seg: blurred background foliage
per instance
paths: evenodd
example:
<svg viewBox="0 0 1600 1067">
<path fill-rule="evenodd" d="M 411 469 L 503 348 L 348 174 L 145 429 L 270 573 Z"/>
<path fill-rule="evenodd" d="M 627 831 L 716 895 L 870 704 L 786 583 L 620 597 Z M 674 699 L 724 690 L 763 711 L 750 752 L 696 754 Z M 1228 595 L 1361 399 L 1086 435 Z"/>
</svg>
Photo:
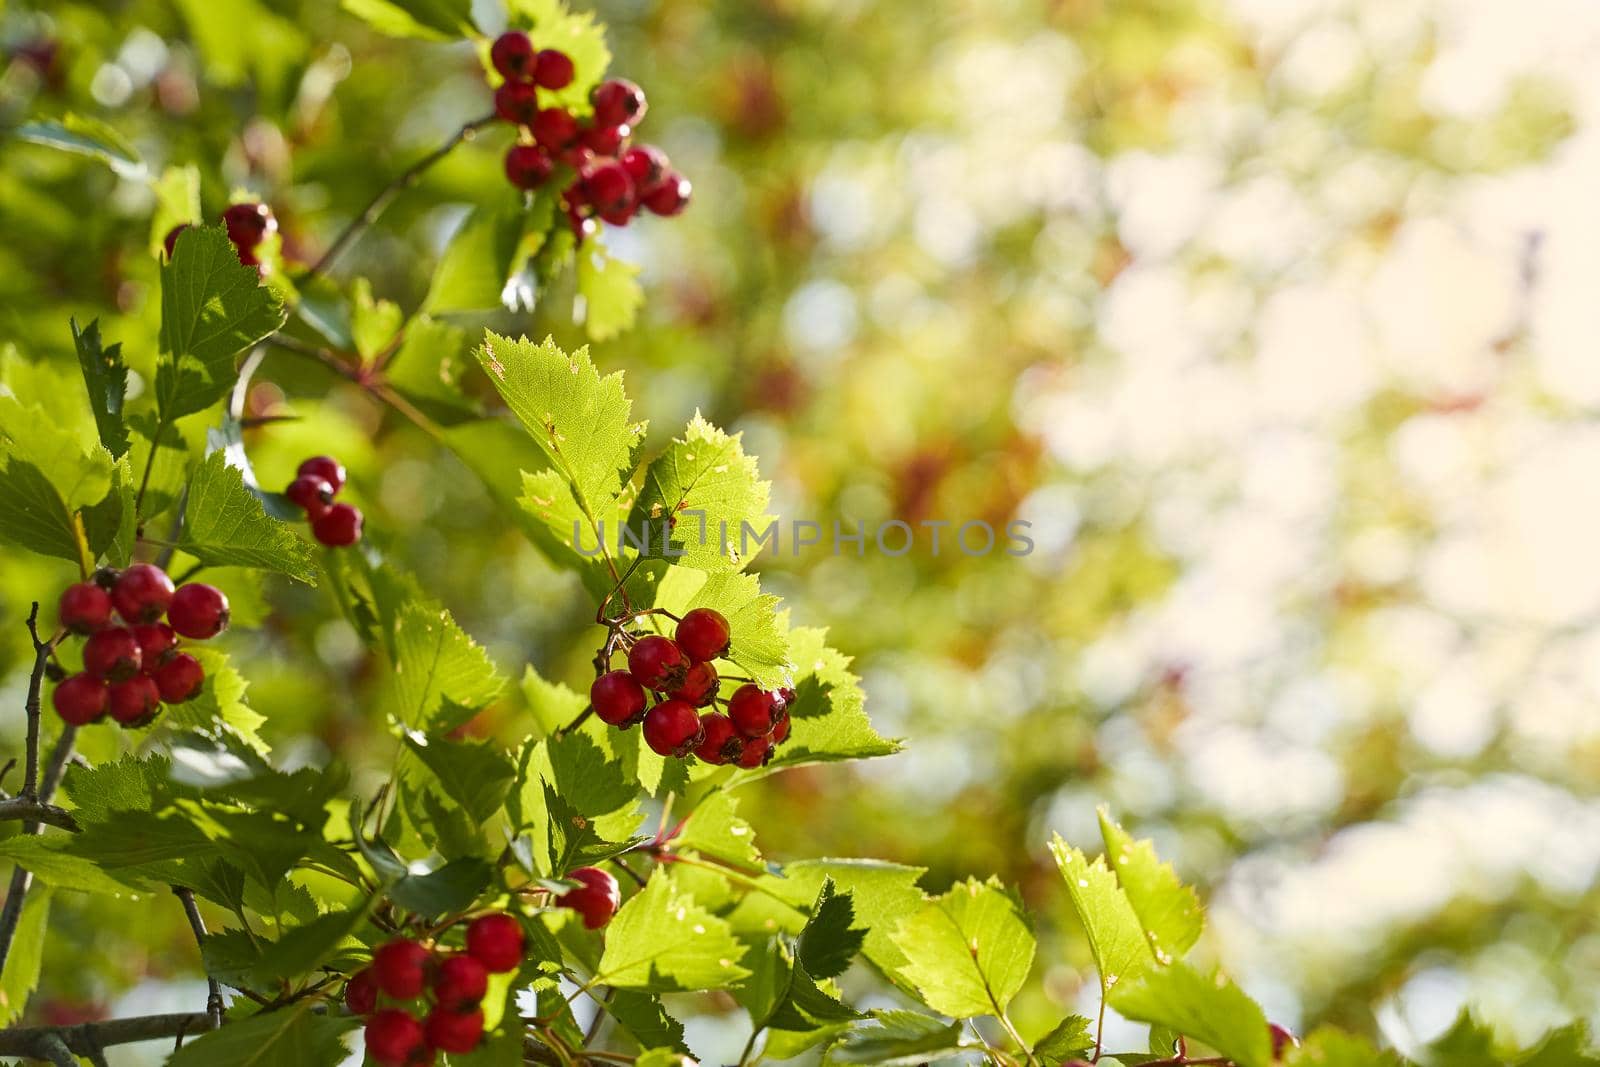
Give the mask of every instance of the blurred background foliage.
<svg viewBox="0 0 1600 1067">
<path fill-rule="evenodd" d="M 1026 1031 L 1097 1003 L 1087 961 L 1043 846 L 1050 829 L 1091 846 L 1102 802 L 1205 888 L 1212 914 L 1209 950 L 1284 1023 L 1336 1022 L 1407 1047 L 1441 1030 L 1465 1001 L 1519 1040 L 1573 1015 L 1600 1020 L 1600 561 L 1599 353 L 1600 16 L 1582 0 L 941 0 L 604 0 L 615 71 L 644 85 L 652 104 L 645 131 L 696 184 L 691 210 L 608 236 L 614 252 L 642 265 L 647 299 L 636 329 L 593 349 L 602 368 L 621 368 L 657 445 L 695 410 L 747 437 L 787 522 L 1030 521 L 1035 550 L 1025 558 L 930 550 L 783 549 L 757 563 L 767 585 L 856 659 L 879 731 L 909 739 L 902 755 L 859 766 L 792 770 L 746 792 L 746 811 L 770 856 L 871 855 L 929 867 L 928 888 L 992 871 L 1020 885 L 1041 926 L 1044 979 L 1014 1010 Z M 285 258 L 308 262 L 384 182 L 490 105 L 472 46 L 386 38 L 328 0 L 0 0 L 0 126 L 72 112 L 110 122 L 154 166 L 196 164 L 208 218 L 244 189 L 269 201 L 281 222 Z M 418 574 L 504 667 L 583 683 L 598 635 L 584 591 L 537 556 L 455 458 L 330 374 L 275 350 L 254 380 L 251 413 L 295 415 L 246 439 L 258 473 L 273 486 L 313 451 L 343 457 L 372 538 Z M 63 396 L 78 388 L 67 319 L 96 319 L 138 370 L 153 365 L 158 317 L 150 189 L 79 158 L 0 139 L 0 378 L 59 375 Z M 364 708 L 373 666 L 324 593 L 226 577 L 241 626 L 228 638 L 279 756 L 293 764 L 337 754 L 372 779 L 392 756 Z M 193 994 L 198 966 L 178 909 L 131 902 L 115 917 L 58 899 L 39 1018 L 143 1009 Z M 490 129 L 401 197 L 334 272 L 411 311 L 421 303 L 440 251 L 469 208 L 510 200 L 499 162 L 509 132 Z M 0 562 L 1 751 L 19 749 L 25 607 L 69 580 L 65 566 L 17 555 Z M 556 287 L 534 310 L 460 321 L 580 345 L 569 291 Z M 691 1005 L 696 1048 L 740 1027 L 723 1001 Z M 518 737 L 520 709 L 510 701 L 471 727 Z"/>
</svg>

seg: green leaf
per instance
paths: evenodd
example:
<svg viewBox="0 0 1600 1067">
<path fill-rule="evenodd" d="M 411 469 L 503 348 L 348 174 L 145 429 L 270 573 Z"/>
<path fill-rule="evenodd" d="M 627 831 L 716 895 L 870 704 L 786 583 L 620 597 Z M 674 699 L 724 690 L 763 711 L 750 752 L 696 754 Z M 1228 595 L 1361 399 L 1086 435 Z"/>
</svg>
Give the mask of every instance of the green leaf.
<svg viewBox="0 0 1600 1067">
<path fill-rule="evenodd" d="M 865 931 L 855 926 L 855 913 L 850 893 L 837 893 L 833 881 L 829 878 L 824 883 L 807 922 L 798 939 L 797 958 L 811 977 L 818 979 L 834 978 L 843 973 L 863 944 Z"/>
<path fill-rule="evenodd" d="M 404 318 L 401 308 L 391 301 L 374 298 L 369 280 L 362 276 L 356 279 L 352 287 L 350 331 L 353 344 L 364 366 L 371 366 L 389 347 L 401 328 Z"/>
<path fill-rule="evenodd" d="M 657 1048 L 670 1048 L 683 1053 L 688 1053 L 683 1024 L 666 1012 L 656 997 L 640 992 L 628 990 L 615 990 L 605 1005 L 605 1009 L 642 1046 Z"/>
<path fill-rule="evenodd" d="M 1031 967 L 1036 942 L 1018 901 L 994 879 L 984 882 L 971 879 L 954 885 L 945 895 L 928 900 L 918 912 L 901 920 L 892 937 L 910 962 L 901 970 L 929 1006 L 942 1013 L 960 1018 L 1001 1014 L 1022 985 Z"/>
<path fill-rule="evenodd" d="M 13 933 L 12 950 L 6 961 L 4 974 L 0 981 L 0 1025 L 9 1025 L 22 1015 L 33 991 L 37 988 L 42 969 L 52 895 L 49 888 L 41 887 L 34 890 L 24 901 Z"/>
<path fill-rule="evenodd" d="M 1155 961 L 1137 914 L 1111 871 L 1099 857 L 1091 865 L 1081 852 L 1070 846 L 1057 834 L 1050 846 L 1066 885 L 1076 913 L 1085 931 L 1100 977 L 1102 996 L 1107 996 L 1114 987 L 1145 972 Z"/>
<path fill-rule="evenodd" d="M 236 380 L 235 356 L 281 326 L 285 317 L 281 299 L 273 289 L 262 286 L 256 269 L 242 264 L 224 228 L 191 226 L 178 236 L 172 262 L 162 267 L 161 323 L 160 342 L 163 358 L 158 362 L 155 393 L 163 422 L 168 423 L 182 416 L 201 411 L 226 395 Z"/>
<path fill-rule="evenodd" d="M 269 987 L 274 980 L 300 980 L 332 957 L 343 946 L 354 943 L 355 933 L 365 924 L 371 901 L 368 897 L 361 907 L 330 912 L 292 929 L 264 949 L 252 971 L 256 988 Z"/>
<path fill-rule="evenodd" d="M 1490 1028 L 1472 1017 L 1469 1011 L 1463 1010 L 1452 1027 L 1425 1049 L 1419 1059 L 1428 1067 L 1498 1067 L 1505 1063 L 1505 1057 L 1496 1054 L 1494 1035 Z"/>
<path fill-rule="evenodd" d="M 1072 1059 L 1083 1058 L 1091 1054 L 1095 1044 L 1091 1031 L 1091 1021 L 1082 1015 L 1069 1015 L 1034 1045 L 1033 1053 L 1047 1064 L 1058 1064 Z"/>
<path fill-rule="evenodd" d="M 883 1066 L 923 1064 L 963 1048 L 961 1021 L 949 1022 L 911 1011 L 881 1010 L 871 1013 L 876 1025 L 853 1029 L 838 1043 L 829 1050 L 824 1060 L 824 1064 L 863 1064 Z"/>
<path fill-rule="evenodd" d="M 0 856 L 32 872 L 37 880 L 56 889 L 133 897 L 138 896 L 127 885 L 112 878 L 91 860 L 64 852 L 60 846 L 62 839 L 21 834 L 0 840 Z"/>
<path fill-rule="evenodd" d="M 14 134 L 18 139 L 72 153 L 99 159 L 121 177 L 136 181 L 145 178 L 146 168 L 137 151 L 111 125 L 92 118 L 69 113 L 59 121 L 39 121 L 26 123 L 16 128 Z"/>
<path fill-rule="evenodd" d="M 438 264 L 422 310 L 432 313 L 495 310 L 503 305 L 511 279 L 525 253 L 524 235 L 547 227 L 554 201 L 548 197 L 534 197 L 534 210 L 476 208 L 450 241 Z"/>
<path fill-rule="evenodd" d="M 655 992 L 721 989 L 734 984 L 749 973 L 736 962 L 744 952 L 726 922 L 673 890 L 668 877 L 658 868 L 645 887 L 622 906 L 607 929 L 605 948 L 592 984 Z"/>
<path fill-rule="evenodd" d="M 464 416 L 476 414 L 476 405 L 464 396 L 461 385 L 466 369 L 472 365 L 470 335 L 465 328 L 420 314 L 406 324 L 400 346 L 383 367 L 388 384 L 440 422 L 452 424 Z"/>
<path fill-rule="evenodd" d="M 81 825 L 104 822 L 116 812 L 147 810 L 154 806 L 156 796 L 165 789 L 170 779 L 170 762 L 163 756 L 157 755 L 142 759 L 130 754 L 92 767 L 70 765 L 64 780 L 64 790 L 74 807 L 74 813 Z"/>
<path fill-rule="evenodd" d="M 627 523 L 648 558 L 672 559 L 677 564 L 710 571 L 739 570 L 747 560 L 741 554 L 741 530 L 745 524 L 755 531 L 764 531 L 774 518 L 766 513 L 770 484 L 761 480 L 755 459 L 744 454 L 739 435 L 728 435 L 707 422 L 697 412 L 684 434 L 646 468 L 643 484 Z"/>
<path fill-rule="evenodd" d="M 124 567 L 131 561 L 137 538 L 136 483 L 128 457 L 124 456 L 113 469 L 111 488 L 100 503 L 84 509 L 81 513 L 91 556 L 105 556 L 111 566 Z"/>
<path fill-rule="evenodd" d="M 752 826 L 736 814 L 737 800 L 726 792 L 719 791 L 708 796 L 700 802 L 685 821 L 675 841 L 678 848 L 695 852 L 749 870 L 761 871 L 762 866 L 761 856 L 756 848 Z M 818 977 L 829 977 L 833 975 L 819 973 Z"/>
<path fill-rule="evenodd" d="M 784 868 L 784 878 L 762 881 L 782 898 L 801 908 L 810 904 L 819 893 L 824 882 L 831 879 L 840 891 L 849 893 L 858 924 L 866 929 L 862 950 L 866 957 L 892 978 L 897 978 L 908 960 L 892 936 L 896 921 L 922 907 L 924 896 L 917 883 L 925 869 L 873 860 L 843 859 L 821 859 L 789 863 Z"/>
<path fill-rule="evenodd" d="M 790 639 L 777 615 L 779 599 L 774 595 L 762 593 L 757 575 L 726 572 L 710 573 L 692 568 L 675 566 L 668 569 L 660 584 L 654 606 L 665 608 L 680 615 L 696 607 L 713 608 L 729 619 L 732 635 L 732 645 L 726 658 L 764 688 L 775 689 L 793 680 L 789 669 Z M 781 751 L 787 751 L 794 743 L 791 739 Z"/>
<path fill-rule="evenodd" d="M 88 392 L 101 442 L 115 459 L 128 451 L 128 433 L 122 414 L 127 385 L 128 371 L 122 357 L 120 343 L 103 347 L 97 319 L 81 332 L 74 319 L 70 322 L 75 348 Z"/>
<path fill-rule="evenodd" d="M 492 874 L 490 865 L 478 857 L 462 857 L 426 874 L 407 874 L 389 888 L 388 895 L 395 904 L 430 921 L 455 912 L 466 910 L 489 885 Z"/>
<path fill-rule="evenodd" d="M 213 733 L 220 729 L 243 742 L 259 754 L 265 755 L 269 748 L 257 731 L 268 720 L 244 701 L 249 684 L 219 649 L 191 646 L 187 650 L 203 665 L 205 676 L 201 689 L 189 701 L 165 707 L 164 720 L 169 726 Z"/>
<path fill-rule="evenodd" d="M 157 203 L 151 218 L 148 246 L 151 256 L 165 256 L 164 239 L 177 225 L 193 225 L 201 222 L 201 180 L 198 168 L 191 164 L 180 166 L 169 166 L 150 184 Z"/>
<path fill-rule="evenodd" d="M 1273 1060 L 1267 1020 L 1258 1005 L 1234 985 L 1219 975 L 1206 975 L 1180 962 L 1146 971 L 1141 978 L 1119 984 L 1110 999 L 1113 1007 L 1127 1018 L 1167 1027 L 1207 1046 L 1243 1067 L 1267 1067 Z"/>
<path fill-rule="evenodd" d="M 474 822 L 482 823 L 501 807 L 515 777 L 515 769 L 504 751 L 494 742 L 454 742 L 430 737 L 425 743 L 408 734 L 406 745 L 430 771 L 447 796 L 461 807 Z"/>
<path fill-rule="evenodd" d="M 346 11 L 362 19 L 380 32 L 391 36 L 441 40 L 457 39 L 469 32 L 472 25 L 470 0 L 343 0 L 342 5 Z"/>
<path fill-rule="evenodd" d="M 789 653 L 794 664 L 793 683 L 797 698 L 790 707 L 791 734 L 768 766 L 769 770 L 812 763 L 879 757 L 899 751 L 900 742 L 882 737 L 874 730 L 865 710 L 865 696 L 856 677 L 849 669 L 850 659 L 826 644 L 826 630 L 802 627 L 789 633 Z"/>
<path fill-rule="evenodd" d="M 639 267 L 611 256 L 601 241 L 597 237 L 584 243 L 578 250 L 576 260 L 577 289 L 582 302 L 579 315 L 589 337 L 596 342 L 608 340 L 631 328 L 644 299 L 643 291 L 638 281 Z"/>
<path fill-rule="evenodd" d="M 138 866 L 167 860 L 210 857 L 217 854 L 218 846 L 190 819 L 174 813 L 156 814 L 151 811 L 115 811 L 103 821 L 88 826 L 65 846 L 72 854 L 89 859 L 108 870 Z"/>
<path fill-rule="evenodd" d="M 241 566 L 283 573 L 308 584 L 315 584 L 317 571 L 313 547 L 295 532 L 291 526 L 268 515 L 260 498 L 245 485 L 242 472 L 229 464 L 224 451 L 212 452 L 196 469 L 189 483 L 185 526 L 179 547 L 198 561 L 212 566 Z"/>
<path fill-rule="evenodd" d="M 1526 1057 L 1518 1061 L 1517 1067 L 1600 1067 L 1600 1058 L 1590 1041 L 1587 1025 L 1580 1021 L 1551 1033 Z M 1312 1036 L 1315 1040 L 1323 1035 L 1319 1033 Z"/>
<path fill-rule="evenodd" d="M 456 623 L 448 611 L 429 601 L 408 601 L 399 607 L 394 624 L 393 683 L 399 720 L 409 728 L 448 729 L 458 725 L 473 712 L 495 700 L 505 683 L 484 649 L 473 641 Z"/>
<path fill-rule="evenodd" d="M 630 422 L 630 404 L 624 392 L 621 373 L 601 377 L 584 347 L 568 357 L 551 340 L 537 346 L 525 338 L 515 341 L 487 332 L 485 343 L 476 353 L 480 363 L 510 408 L 555 469 L 566 479 L 582 512 L 593 520 L 618 497 L 644 430 L 644 424 Z"/>
<path fill-rule="evenodd" d="M 1193 889 L 1183 884 L 1171 867 L 1159 859 L 1150 840 L 1136 841 L 1102 810 L 1098 814 L 1108 862 L 1139 921 L 1159 962 L 1166 963 L 1182 957 L 1197 941 L 1203 929 L 1203 916 L 1198 898 Z"/>
<path fill-rule="evenodd" d="M 598 818 L 634 804 L 637 794 L 637 783 L 628 777 L 621 762 L 610 759 L 594 740 L 585 733 L 573 732 L 554 736 L 544 743 L 550 784 L 580 815 Z"/>
<path fill-rule="evenodd" d="M 18 546 L 40 554 L 76 562 L 81 559 L 73 533 L 73 519 L 56 489 L 37 466 L 7 450 L 0 450 L 0 537 Z"/>
<path fill-rule="evenodd" d="M 1284 1057 L 1284 1067 L 1399 1067 L 1401 1060 L 1391 1052 L 1377 1050 L 1368 1040 L 1330 1028 L 1324 1028 L 1313 1032 L 1302 1040 L 1300 1047 L 1289 1050 Z M 1583 1067 L 1585 1061 L 1562 1058 L 1552 1061 L 1539 1063 L 1537 1067 Z M 1535 1067 L 1531 1062 L 1519 1067 Z"/>
<path fill-rule="evenodd" d="M 247 1019 L 229 1022 L 222 1028 L 189 1040 L 167 1061 L 169 1067 L 336 1067 L 350 1055 L 342 1036 L 360 1024 L 355 1017 L 316 1013 L 315 1008 L 321 1002 L 308 997 L 277 1010 L 260 1014 Z"/>
</svg>

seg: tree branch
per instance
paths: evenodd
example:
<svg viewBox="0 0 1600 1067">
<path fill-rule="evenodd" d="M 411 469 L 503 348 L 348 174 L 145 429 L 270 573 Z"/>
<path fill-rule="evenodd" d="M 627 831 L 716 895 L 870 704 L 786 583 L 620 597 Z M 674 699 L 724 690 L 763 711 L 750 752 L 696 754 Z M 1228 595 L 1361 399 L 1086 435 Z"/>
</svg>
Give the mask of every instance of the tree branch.
<svg viewBox="0 0 1600 1067">
<path fill-rule="evenodd" d="M 206 929 L 192 890 L 179 886 L 172 886 L 173 893 L 180 899 L 199 948 L 203 951 Z M 208 993 L 207 1010 L 211 1029 L 218 1029 L 222 1024 L 225 1007 L 220 984 L 207 972 Z"/>
<path fill-rule="evenodd" d="M 343 251 L 366 229 L 371 226 L 399 193 L 416 184 L 425 172 L 447 156 L 460 144 L 471 139 L 477 131 L 498 121 L 497 115 L 491 114 L 465 124 L 441 146 L 415 163 L 378 192 L 366 206 L 337 236 L 318 260 L 297 282 L 302 288 L 315 277 L 325 272 Z"/>
<path fill-rule="evenodd" d="M 70 812 L 60 807 L 24 797 L 0 800 L 0 821 L 21 820 L 52 826 L 64 830 L 76 832 L 79 828 Z"/>
<path fill-rule="evenodd" d="M 205 1013 L 182 1013 L 136 1017 L 60 1027 L 22 1027 L 0 1030 L 0 1056 L 27 1057 L 55 1062 L 72 1063 L 52 1056 L 52 1050 L 61 1047 L 73 1055 L 90 1058 L 103 1057 L 103 1048 L 156 1039 L 171 1038 L 209 1028 L 210 1019 Z"/>
</svg>

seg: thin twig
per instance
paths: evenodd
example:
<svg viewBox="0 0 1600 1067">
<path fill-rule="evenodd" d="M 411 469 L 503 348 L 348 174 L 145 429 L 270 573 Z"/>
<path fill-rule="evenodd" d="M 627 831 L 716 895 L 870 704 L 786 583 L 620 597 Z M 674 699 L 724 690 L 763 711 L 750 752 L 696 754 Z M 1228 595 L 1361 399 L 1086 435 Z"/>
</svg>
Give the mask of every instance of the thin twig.
<svg viewBox="0 0 1600 1067">
<path fill-rule="evenodd" d="M 21 820 L 47 825 L 75 833 L 79 828 L 70 812 L 52 804 L 47 804 L 24 797 L 17 797 L 0 801 L 0 821 Z"/>
<path fill-rule="evenodd" d="M 450 154 L 461 143 L 471 140 L 477 130 L 497 122 L 497 115 L 492 114 L 466 123 L 442 145 L 409 167 L 376 194 L 366 206 L 336 237 L 325 252 L 308 271 L 297 280 L 302 289 L 315 277 L 325 272 L 343 251 L 363 232 L 373 224 L 398 194 L 416 183 L 426 171 Z"/>
<path fill-rule="evenodd" d="M 172 886 L 173 893 L 180 899 L 190 926 L 195 936 L 197 945 L 203 952 L 207 932 L 193 893 L 191 889 L 179 886 Z M 220 985 L 208 972 L 207 977 L 208 988 L 207 1011 L 212 1029 L 217 1029 L 222 1025 L 225 1006 Z"/>
<path fill-rule="evenodd" d="M 59 1027 L 22 1027 L 0 1030 L 0 1056 L 51 1059 L 47 1052 L 57 1045 L 63 1046 L 72 1055 L 87 1057 L 102 1055 L 102 1050 L 107 1047 L 175 1036 L 181 1033 L 202 1030 L 209 1026 L 209 1018 L 203 1012 L 145 1016 Z"/>
<path fill-rule="evenodd" d="M 37 625 L 40 603 L 34 600 L 26 623 L 35 653 L 35 661 L 30 677 L 25 706 L 27 726 L 24 785 L 19 796 L 32 799 L 38 797 L 39 749 L 39 737 L 41 714 L 41 689 L 44 672 L 55 643 L 55 637 L 46 643 L 40 640 Z"/>
</svg>

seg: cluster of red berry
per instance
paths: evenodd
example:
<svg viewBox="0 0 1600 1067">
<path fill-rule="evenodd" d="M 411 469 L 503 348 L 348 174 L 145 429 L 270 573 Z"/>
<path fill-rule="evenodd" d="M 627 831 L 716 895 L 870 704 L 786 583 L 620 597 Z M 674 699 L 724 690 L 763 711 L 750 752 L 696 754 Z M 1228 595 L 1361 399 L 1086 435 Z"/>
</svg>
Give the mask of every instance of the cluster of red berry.
<svg viewBox="0 0 1600 1067">
<path fill-rule="evenodd" d="M 728 620 L 714 609 L 696 608 L 679 619 L 674 637 L 621 635 L 627 645 L 628 670 L 605 670 L 591 686 L 590 701 L 596 715 L 604 722 L 625 729 L 642 722 L 645 741 L 659 755 L 683 758 L 692 753 L 709 764 L 731 764 L 751 769 L 763 766 L 790 733 L 789 706 L 796 697 L 792 690 L 767 691 L 754 684 L 743 684 L 725 701 L 719 700 L 720 680 L 712 662 L 727 653 L 732 636 Z M 612 645 L 609 641 L 600 658 L 607 667 Z M 646 690 L 657 695 L 652 707 Z M 726 713 L 715 710 L 717 703 L 725 704 Z"/>
<path fill-rule="evenodd" d="M 463 951 L 452 952 L 401 937 L 375 949 L 371 965 L 356 974 L 345 984 L 345 1003 L 352 1013 L 366 1017 L 365 1041 L 368 1057 L 382 1067 L 421 1067 L 434 1063 L 437 1053 L 468 1054 L 478 1046 L 485 1030 L 482 1004 L 491 974 L 514 972 L 522 965 L 526 937 L 519 921 L 507 913 L 493 913 L 473 919 L 466 928 Z M 616 879 L 598 868 L 586 867 L 569 872 L 568 878 L 579 883 L 556 902 L 579 913 L 587 929 L 597 929 L 607 924 L 621 903 Z M 395 1005 L 413 1002 L 425 1000 L 423 1012 Z M 380 995 L 395 1003 L 379 1009 Z"/>
<path fill-rule="evenodd" d="M 507 179 L 519 189 L 532 190 L 548 181 L 560 163 L 576 175 L 562 194 L 569 222 L 580 239 L 593 230 L 595 216 L 612 225 L 625 226 L 642 207 L 660 216 L 674 216 L 688 206 L 692 184 L 672 168 L 666 154 L 653 145 L 630 143 L 633 132 L 647 110 L 647 99 L 638 85 L 624 79 L 606 80 L 591 92 L 592 118 L 582 122 L 563 107 L 540 107 L 539 90 L 560 90 L 571 84 L 575 71 L 570 57 L 556 49 L 536 50 L 528 34 L 515 29 L 502 34 L 491 46 L 491 62 L 505 80 L 494 95 L 497 114 L 520 128 L 521 138 L 504 157 Z"/>
<path fill-rule="evenodd" d="M 64 721 L 75 726 L 90 724 L 107 715 L 126 728 L 146 725 L 157 715 L 160 703 L 177 704 L 193 698 L 203 684 L 204 670 L 196 658 L 179 650 L 179 638 L 207 640 L 228 627 L 229 605 L 226 595 L 211 585 L 190 582 L 178 588 L 161 568 L 140 562 L 120 572 L 103 568 L 91 581 L 70 585 L 60 597 L 59 620 L 67 630 L 87 637 L 83 650 L 84 671 L 62 679 L 53 691 L 53 706 Z M 115 623 L 113 613 L 125 624 Z"/>
<path fill-rule="evenodd" d="M 361 537 L 364 518 L 360 510 L 351 504 L 334 502 L 334 498 L 346 482 L 346 470 L 337 460 L 327 456 L 316 456 L 303 461 L 297 469 L 297 476 L 285 490 L 285 496 L 304 511 L 311 524 L 313 534 L 320 543 L 332 547 L 344 547 L 356 543 Z"/>
<path fill-rule="evenodd" d="M 264 240 L 278 229 L 278 222 L 267 204 L 254 201 L 234 203 L 224 210 L 221 219 L 243 265 L 256 267 L 259 273 L 266 274 L 270 265 L 258 256 L 257 251 Z M 190 225 L 184 222 L 170 230 L 164 238 L 164 246 L 168 260 L 172 259 L 178 235 Z"/>
</svg>

